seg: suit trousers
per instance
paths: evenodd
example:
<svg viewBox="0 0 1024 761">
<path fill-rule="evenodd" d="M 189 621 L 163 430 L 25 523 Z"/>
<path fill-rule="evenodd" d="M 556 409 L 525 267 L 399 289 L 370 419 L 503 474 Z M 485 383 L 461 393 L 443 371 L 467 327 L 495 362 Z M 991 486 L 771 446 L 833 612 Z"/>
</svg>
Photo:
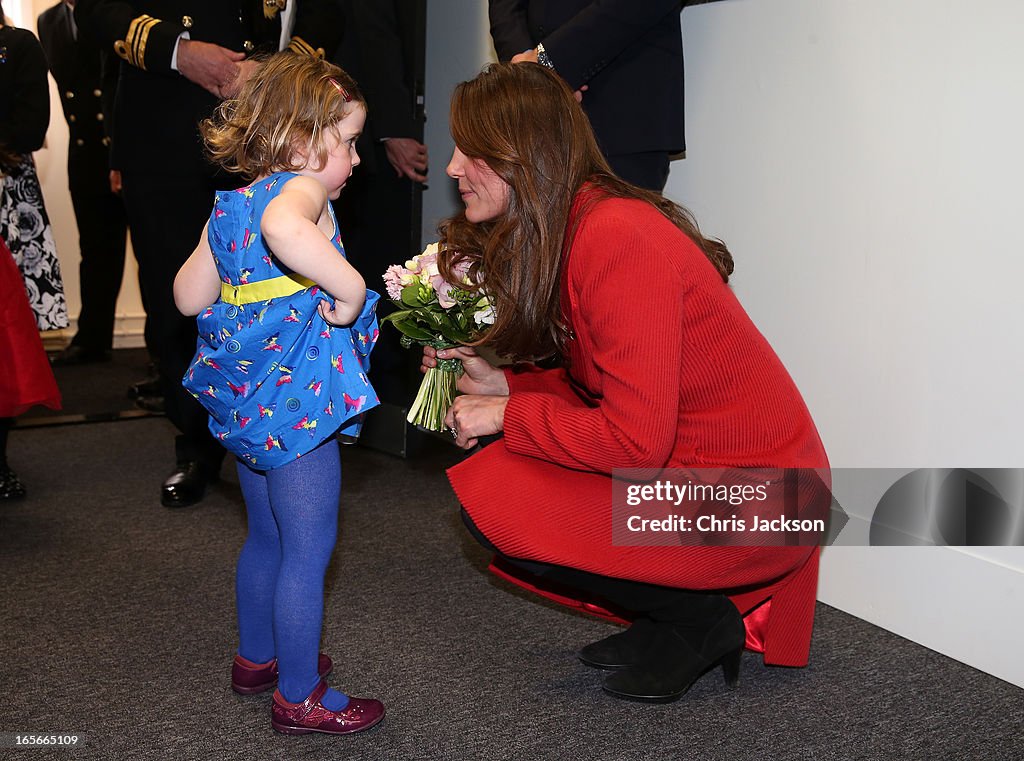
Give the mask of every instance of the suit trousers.
<svg viewBox="0 0 1024 761">
<path fill-rule="evenodd" d="M 125 263 L 127 223 L 123 203 L 120 197 L 110 192 L 105 149 L 99 163 L 90 157 L 70 156 L 68 162 L 69 188 L 79 234 L 81 260 L 80 267 L 80 288 L 81 304 L 76 333 L 72 343 L 90 351 L 105 351 L 111 349 L 117 300 L 121 285 Z"/>
<path fill-rule="evenodd" d="M 334 205 L 346 254 L 350 262 L 364 278 L 367 288 L 384 294 L 383 274 L 390 265 L 403 263 L 418 253 L 420 236 L 418 216 L 414 222 L 413 213 L 423 189 L 407 178 L 397 176 L 387 159 L 384 143 L 377 142 L 367 148 L 374 153 L 353 176 Z M 400 333 L 390 325 L 382 326 L 380 337 L 371 357 L 370 381 L 381 400 L 402 407 L 410 406 L 419 386 L 419 352 L 400 347 Z M 386 299 L 380 302 L 378 315 L 383 316 L 396 310 Z"/>
<path fill-rule="evenodd" d="M 215 183 L 212 175 L 194 174 L 158 174 L 132 169 L 122 169 L 123 195 L 139 270 L 140 284 L 157 350 L 157 357 L 164 388 L 166 414 L 180 432 L 176 442 L 177 463 L 196 461 L 211 475 L 216 474 L 226 452 L 209 432 L 207 411 L 182 387 L 182 378 L 196 352 L 197 330 L 195 317 L 182 315 L 174 305 L 173 284 L 177 272 L 196 247 L 213 205 Z"/>
</svg>

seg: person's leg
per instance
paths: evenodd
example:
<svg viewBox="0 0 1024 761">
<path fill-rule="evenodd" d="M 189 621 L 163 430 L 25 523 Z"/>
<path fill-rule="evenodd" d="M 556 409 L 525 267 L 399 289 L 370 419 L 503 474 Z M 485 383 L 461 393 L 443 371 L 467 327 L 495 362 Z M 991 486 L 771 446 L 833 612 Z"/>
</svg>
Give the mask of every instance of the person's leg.
<svg viewBox="0 0 1024 761">
<path fill-rule="evenodd" d="M 502 554 L 488 538 L 481 532 L 467 512 L 463 509 L 460 516 L 471 535 L 486 549 L 501 556 L 505 562 L 556 585 L 583 593 L 579 596 L 586 601 L 602 600 L 618 610 L 632 616 L 645 615 L 651 611 L 672 606 L 694 593 L 673 588 L 597 575 L 564 566 L 514 558 Z"/>
<path fill-rule="evenodd" d="M 17 499 L 25 496 L 26 490 L 14 472 L 10 469 L 6 458 L 8 433 L 14 422 L 13 418 L 0 418 L 0 500 Z"/>
<path fill-rule="evenodd" d="M 239 460 L 237 466 L 239 481 L 246 504 L 248 534 L 238 560 L 236 574 L 236 597 L 239 637 L 238 655 L 254 663 L 263 664 L 276 657 L 273 629 L 274 596 L 281 560 L 281 540 L 276 520 L 272 512 L 265 473 L 252 470 Z"/>
<path fill-rule="evenodd" d="M 659 702 L 677 699 L 706 671 L 721 664 L 726 681 L 732 687 L 737 686 L 739 665 L 745 640 L 745 628 L 740 613 L 726 595 L 716 592 L 680 589 L 602 576 L 560 566 L 553 566 L 543 577 L 608 601 L 632 614 L 634 623 L 624 632 L 617 633 L 582 648 L 578 656 L 585 663 L 599 668 L 620 669 L 605 680 L 604 689 L 617 697 Z"/>
<path fill-rule="evenodd" d="M 321 678 L 318 672 L 318 655 L 322 628 L 325 574 L 336 540 L 341 477 L 338 444 L 332 439 L 317 449 L 282 467 L 266 472 L 270 504 L 281 536 L 281 558 L 273 604 L 273 628 L 280 676 L 279 689 L 285 700 L 295 704 L 305 700 L 317 686 Z M 329 688 L 320 702 L 327 710 L 340 711 L 348 704 L 348 696 Z"/>
<path fill-rule="evenodd" d="M 413 222 L 413 208 L 419 203 L 420 187 L 405 177 L 397 177 L 387 158 L 384 144 L 378 142 L 370 147 L 373 154 L 369 169 L 364 164 L 349 182 L 339 199 L 333 202 L 349 262 L 361 273 L 370 289 L 380 290 L 382 274 L 391 264 L 402 261 L 420 253 L 419 221 Z M 410 406 L 420 382 L 418 354 L 401 347 L 399 331 L 382 330 L 372 354 L 369 379 L 382 402 L 402 407 Z M 383 299 L 378 306 L 378 315 L 382 317 L 396 308 Z"/>
<path fill-rule="evenodd" d="M 656 701 L 671 700 L 683 694 L 704 671 L 721 662 L 728 683 L 733 687 L 737 683 L 739 662 L 745 638 L 744 624 L 738 611 L 725 594 L 674 588 L 599 575 L 564 566 L 515 559 L 502 555 L 505 560 L 570 593 L 574 598 L 586 601 L 602 600 L 627 613 L 634 623 L 624 632 L 614 634 L 584 647 L 578 655 L 584 663 L 600 668 L 621 670 L 606 679 L 605 689 L 618 697 Z M 471 533 L 488 549 L 499 552 L 463 509 L 462 517 Z"/>
<path fill-rule="evenodd" d="M 69 160 L 69 185 L 79 236 L 81 261 L 80 266 L 80 285 L 81 305 L 76 334 L 72 343 L 91 355 L 100 355 L 111 350 L 117 299 L 121 284 L 125 260 L 127 228 L 123 202 L 109 190 L 104 148 L 101 164 L 89 157 Z"/>
<path fill-rule="evenodd" d="M 174 507 L 190 505 L 202 499 L 207 483 L 216 480 L 225 451 L 209 433 L 207 411 L 182 387 L 181 380 L 194 354 L 197 334 L 194 317 L 187 317 L 179 313 L 173 299 L 173 282 L 178 270 L 194 249 L 210 211 L 213 199 L 212 179 L 204 176 L 162 176 L 125 171 L 123 175 L 123 193 L 139 265 L 145 304 L 156 335 L 167 416 L 180 432 L 175 443 L 177 468 L 162 487 L 162 503 Z"/>
</svg>

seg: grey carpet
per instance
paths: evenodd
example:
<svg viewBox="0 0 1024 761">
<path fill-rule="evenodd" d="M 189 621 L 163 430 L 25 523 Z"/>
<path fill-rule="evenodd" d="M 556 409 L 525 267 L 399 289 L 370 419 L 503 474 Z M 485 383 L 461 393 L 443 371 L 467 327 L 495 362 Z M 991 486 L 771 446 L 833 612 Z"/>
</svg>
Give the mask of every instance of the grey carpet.
<svg viewBox="0 0 1024 761">
<path fill-rule="evenodd" d="M 123 413 L 142 414 L 127 395 L 128 385 L 145 378 L 148 374 L 148 352 L 144 349 L 119 349 L 111 352 L 111 361 L 75 366 L 54 366 L 53 370 L 62 396 L 62 410 L 51 410 L 41 407 L 35 407 L 17 421 L 19 426 L 28 427 L 41 424 L 53 424 L 74 417 L 87 419 L 73 422 L 86 422 L 90 419 L 102 418 L 109 419 Z"/>
<path fill-rule="evenodd" d="M 0 601 L 0 731 L 87 732 L 89 746 L 75 751 L 0 751 L 3 759 L 389 759 L 910 759 L 1024 759 L 1024 691 L 820 604 L 811 662 L 807 669 L 765 668 L 754 654 L 745 655 L 739 690 L 726 691 L 719 672 L 709 674 L 676 704 L 651 706 L 617 701 L 601 692 L 601 673 L 582 666 L 573 656 L 577 647 L 615 630 L 612 626 L 536 601 L 484 573 L 486 558 L 462 528 L 442 469 L 458 456 L 449 446 L 408 462 L 359 449 L 345 448 L 341 533 L 329 576 L 323 646 L 337 664 L 331 683 L 354 694 L 380 696 L 389 707 L 386 720 L 368 733 L 345 738 L 280 736 L 269 729 L 269 695 L 239 698 L 227 683 L 235 644 L 233 565 L 245 533 L 243 503 L 232 471 L 201 506 L 175 511 L 160 507 L 156 490 L 172 458 L 172 430 L 165 420 L 154 418 L 134 422 L 12 431 L 10 458 L 30 490 L 24 502 L 0 504 L 0 570 L 5 588 Z"/>
</svg>

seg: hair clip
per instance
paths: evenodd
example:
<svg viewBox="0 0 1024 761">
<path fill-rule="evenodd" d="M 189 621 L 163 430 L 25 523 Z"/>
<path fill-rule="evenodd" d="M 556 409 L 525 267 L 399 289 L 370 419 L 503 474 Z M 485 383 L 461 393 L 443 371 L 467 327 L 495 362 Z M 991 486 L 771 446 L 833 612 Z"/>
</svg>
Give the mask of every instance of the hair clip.
<svg viewBox="0 0 1024 761">
<path fill-rule="evenodd" d="M 352 99 L 350 95 L 345 88 L 340 85 L 334 78 L 329 78 L 329 81 L 335 86 L 338 91 L 342 96 L 345 102 L 350 102 Z"/>
</svg>

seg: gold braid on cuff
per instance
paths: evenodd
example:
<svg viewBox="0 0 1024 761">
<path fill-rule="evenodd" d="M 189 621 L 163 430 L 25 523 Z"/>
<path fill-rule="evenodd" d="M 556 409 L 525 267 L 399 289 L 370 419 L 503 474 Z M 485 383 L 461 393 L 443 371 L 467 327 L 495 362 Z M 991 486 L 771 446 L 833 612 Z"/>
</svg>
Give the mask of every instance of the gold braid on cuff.
<svg viewBox="0 0 1024 761">
<path fill-rule="evenodd" d="M 315 49 L 300 37 L 292 37 L 288 45 L 288 49 L 296 53 L 309 55 L 322 60 L 325 56 L 325 52 L 323 48 L 317 48 Z"/>
<path fill-rule="evenodd" d="M 162 20 L 144 14 L 132 20 L 125 38 L 114 43 L 114 49 L 117 55 L 131 65 L 141 69 L 145 70 L 145 51 L 151 29 Z"/>
<path fill-rule="evenodd" d="M 263 12 L 266 19 L 271 19 L 275 17 L 279 11 L 283 11 L 287 6 L 287 0 L 264 0 L 263 7 Z"/>
</svg>

